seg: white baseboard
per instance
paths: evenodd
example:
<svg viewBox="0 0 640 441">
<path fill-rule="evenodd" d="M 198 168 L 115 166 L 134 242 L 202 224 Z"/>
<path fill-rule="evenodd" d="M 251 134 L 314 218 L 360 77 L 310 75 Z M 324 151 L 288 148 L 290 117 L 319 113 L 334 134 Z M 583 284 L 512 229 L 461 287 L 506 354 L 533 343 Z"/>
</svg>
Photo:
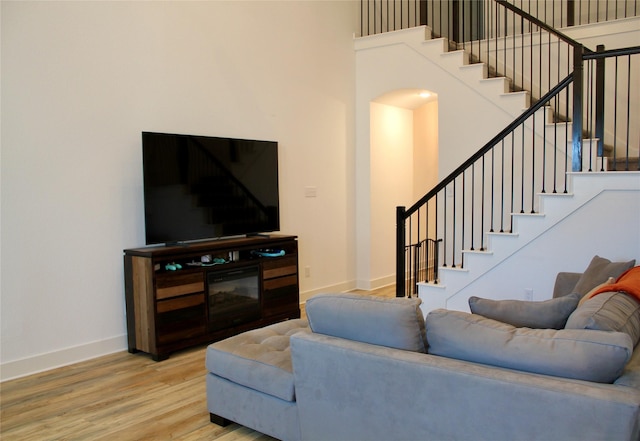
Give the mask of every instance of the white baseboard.
<svg viewBox="0 0 640 441">
<path fill-rule="evenodd" d="M 123 334 L 112 338 L 54 351 L 4 363 L 0 363 L 0 382 L 22 377 L 84 361 L 117 352 L 127 350 L 127 335 Z M 357 286 L 356 281 L 350 281 L 311 290 L 300 293 L 300 303 L 304 304 L 309 298 L 321 293 L 337 293 L 346 292 L 356 289 L 375 289 L 395 283 L 394 275 L 370 281 L 364 284 L 368 287 Z"/>
<path fill-rule="evenodd" d="M 315 295 L 322 293 L 339 293 L 348 292 L 356 289 L 369 291 L 391 285 L 396 284 L 395 275 L 392 275 L 373 280 L 365 281 L 351 281 L 324 287 L 323 288 L 306 291 L 300 293 L 300 303 L 304 304 L 307 300 Z"/>
<path fill-rule="evenodd" d="M 373 290 L 385 287 L 396 283 L 396 278 L 395 274 L 372 280 L 370 286 L 369 290 Z"/>
<path fill-rule="evenodd" d="M 397 283 L 396 282 L 395 275 L 391 275 L 376 279 L 368 280 L 359 280 L 356 285 L 356 289 L 366 290 L 368 291 L 377 289 Z"/>
<path fill-rule="evenodd" d="M 326 286 L 322 288 L 316 289 L 311 290 L 300 293 L 300 303 L 303 304 L 307 300 L 315 295 L 322 293 L 339 293 L 346 292 L 357 288 L 354 281 L 345 282 L 338 284 Z"/>
<path fill-rule="evenodd" d="M 123 335 L 104 340 L 89 343 L 56 351 L 54 351 L 0 364 L 0 382 L 18 378 L 64 366 L 121 351 L 127 350 L 127 337 L 125 333 Z"/>
</svg>

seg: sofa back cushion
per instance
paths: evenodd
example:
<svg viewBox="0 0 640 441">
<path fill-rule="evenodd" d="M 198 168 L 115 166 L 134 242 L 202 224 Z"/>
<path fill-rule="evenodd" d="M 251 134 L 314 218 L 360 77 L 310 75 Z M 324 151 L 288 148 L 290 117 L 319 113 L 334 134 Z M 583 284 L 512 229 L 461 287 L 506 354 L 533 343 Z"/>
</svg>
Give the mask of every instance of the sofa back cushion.
<svg viewBox="0 0 640 441">
<path fill-rule="evenodd" d="M 419 307 L 421 300 L 417 298 L 384 298 L 354 294 L 320 294 L 307 300 L 305 308 L 310 327 L 313 332 L 367 343 L 399 349 L 425 353 L 427 349 L 427 343 L 425 331 L 424 317 Z"/>
<path fill-rule="evenodd" d="M 569 317 L 566 324 L 566 329 L 583 329 L 626 332 L 631 338 L 635 347 L 640 339 L 640 303 L 634 298 L 623 292 L 605 292 L 595 296 L 581 304 Z"/>
<path fill-rule="evenodd" d="M 610 383 L 620 376 L 633 351 L 633 345 L 630 337 L 626 333 L 588 330 L 568 329 L 561 330 L 520 328 L 478 315 L 463 312 L 440 309 L 429 313 L 426 319 L 426 325 L 430 354 L 535 373 L 605 383 Z"/>
<path fill-rule="evenodd" d="M 560 329 L 564 328 L 568 318 L 577 306 L 580 298 L 576 292 L 565 296 L 543 301 L 501 300 L 484 299 L 476 296 L 470 297 L 468 302 L 472 313 L 477 314 L 518 327 Z"/>
<path fill-rule="evenodd" d="M 577 282 L 573 290 L 583 296 L 597 286 L 605 282 L 611 277 L 616 278 L 635 265 L 635 259 L 625 262 L 614 262 L 596 255 L 592 259 L 587 268 Z"/>
</svg>

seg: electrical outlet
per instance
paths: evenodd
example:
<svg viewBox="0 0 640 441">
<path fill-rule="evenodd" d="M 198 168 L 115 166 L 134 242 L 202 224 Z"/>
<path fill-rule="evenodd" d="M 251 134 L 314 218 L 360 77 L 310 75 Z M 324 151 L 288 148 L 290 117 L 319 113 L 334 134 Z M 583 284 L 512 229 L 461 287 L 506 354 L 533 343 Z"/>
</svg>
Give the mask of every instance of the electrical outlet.
<svg viewBox="0 0 640 441">
<path fill-rule="evenodd" d="M 308 278 L 311 276 L 311 270 L 310 266 L 305 266 L 305 277 Z"/>
<path fill-rule="evenodd" d="M 533 301 L 533 289 L 529 288 L 527 288 L 523 291 L 525 291 L 524 297 L 526 301 Z"/>
</svg>

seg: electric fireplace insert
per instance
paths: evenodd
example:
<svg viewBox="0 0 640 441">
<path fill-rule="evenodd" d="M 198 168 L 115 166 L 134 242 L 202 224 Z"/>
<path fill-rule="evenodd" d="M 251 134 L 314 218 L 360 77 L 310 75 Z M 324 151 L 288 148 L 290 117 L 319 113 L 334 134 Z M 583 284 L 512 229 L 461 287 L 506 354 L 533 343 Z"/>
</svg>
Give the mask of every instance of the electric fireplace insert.
<svg viewBox="0 0 640 441">
<path fill-rule="evenodd" d="M 209 330 L 214 331 L 260 319 L 259 276 L 259 265 L 241 268 L 209 272 L 207 276 L 208 288 Z"/>
</svg>

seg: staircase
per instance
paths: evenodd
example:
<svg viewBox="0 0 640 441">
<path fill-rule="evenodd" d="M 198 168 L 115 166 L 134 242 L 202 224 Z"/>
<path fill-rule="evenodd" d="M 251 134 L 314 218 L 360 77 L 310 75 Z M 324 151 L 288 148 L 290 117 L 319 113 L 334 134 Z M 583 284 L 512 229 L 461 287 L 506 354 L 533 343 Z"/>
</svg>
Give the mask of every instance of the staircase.
<svg viewBox="0 0 640 441">
<path fill-rule="evenodd" d="M 546 36 L 520 35 L 516 43 L 496 35 L 485 43 L 487 48 L 495 48 L 487 63 L 477 62 L 479 56 L 468 43 L 456 44 L 445 38 L 429 38 L 435 33 L 427 26 L 388 33 L 385 37 L 389 43 L 398 39 L 479 94 L 497 103 L 502 110 L 519 119 L 508 130 L 522 136 L 522 153 L 506 132 L 499 135 L 408 210 L 398 207 L 397 225 L 411 225 L 398 230 L 398 253 L 397 278 L 398 296 L 417 294 L 423 301 L 423 312 L 439 307 L 466 310 L 469 295 L 480 295 L 491 298 L 518 298 L 543 300 L 551 295 L 550 275 L 543 282 L 538 274 L 545 268 L 545 255 L 563 256 L 568 263 L 562 270 L 569 270 L 577 252 L 587 255 L 589 259 L 595 254 L 640 257 L 639 217 L 640 185 L 637 154 L 638 127 L 627 119 L 626 140 L 617 133 L 618 125 L 595 127 L 600 123 L 591 114 L 597 103 L 592 87 L 596 61 L 585 64 L 585 103 L 571 101 L 569 97 L 573 87 L 582 89 L 571 69 L 572 54 L 566 64 L 569 74 L 564 81 L 558 69 L 558 88 L 551 73 L 544 79 L 541 66 L 536 82 L 534 68 L 528 77 L 516 82 L 498 74 L 516 61 L 507 59 L 507 46 L 524 46 L 527 40 L 542 46 Z M 422 255 L 425 240 L 436 240 L 439 245 L 436 255 Z M 505 191 L 504 178 L 522 182 Z M 519 85 L 528 83 L 538 88 L 534 96 Z M 476 224 L 465 225 L 478 209 L 482 206 Z M 426 238 L 422 232 L 433 230 L 433 223 L 437 232 L 435 237 Z M 494 204 L 507 205 L 506 209 L 494 214 Z M 485 178 L 485 165 L 489 163 L 491 178 Z M 559 268 L 550 265 L 546 274 L 554 274 Z M 553 50 L 550 36 L 547 50 L 550 58 Z M 614 228 L 609 227 L 611 213 L 615 213 Z M 527 17 L 535 24 L 545 28 L 535 17 Z M 598 58 L 587 50 L 585 60 Z M 610 170 L 636 170 L 631 172 L 605 173 Z M 501 187 L 499 197 L 495 196 L 494 187 Z M 536 274 L 529 270 L 529 262 L 537 269 Z M 631 48 L 630 54 L 639 54 L 638 48 Z M 611 54 L 617 66 L 619 54 Z M 479 202 L 472 195 L 480 192 Z M 579 264 L 572 269 L 579 271 L 583 269 Z M 494 177 L 494 171 L 501 175 L 497 181 Z M 627 100 L 639 100 L 629 94 Z M 570 173 L 573 168 L 584 173 Z M 420 280 L 419 273 L 429 275 Z M 504 7 L 507 2 L 495 1 Z"/>
<path fill-rule="evenodd" d="M 575 223 L 580 214 L 601 206 L 603 195 L 620 192 L 631 199 L 626 203 L 631 217 L 620 224 L 632 228 L 640 224 L 640 218 L 632 214 L 640 212 L 640 206 L 633 210 L 633 201 L 640 201 L 640 173 L 569 173 L 561 188 L 548 192 L 536 194 L 533 201 L 533 213 L 508 213 L 513 219 L 509 232 L 487 232 L 483 250 L 462 250 L 464 266 L 440 266 L 438 282 L 418 282 L 417 294 L 422 300 L 422 309 L 425 314 L 436 308 L 467 310 L 468 299 L 472 294 L 493 298 L 512 298 L 533 299 L 533 292 L 542 297 L 551 293 L 553 287 L 543 286 L 529 276 L 526 291 L 521 288 L 523 280 L 527 280 L 527 274 L 518 274 L 518 269 L 509 267 L 508 260 L 517 255 L 544 255 L 550 245 L 541 238 L 561 235 L 554 240 L 567 245 L 566 231 L 567 225 Z M 389 35 L 387 44 L 399 39 L 410 45 L 423 56 L 431 60 L 488 99 L 498 102 L 501 108 L 516 117 L 530 106 L 531 94 L 526 91 L 511 92 L 511 81 L 504 77 L 488 78 L 488 66 L 483 63 L 470 64 L 471 55 L 463 50 L 449 51 L 450 43 L 444 38 L 429 39 L 429 29 L 415 28 Z M 553 110 L 547 105 L 537 110 L 539 124 L 534 130 L 538 139 L 556 137 L 556 144 L 567 148 L 559 152 L 570 164 L 572 123 L 567 121 L 555 122 Z M 597 141 L 588 138 L 583 140 L 584 151 L 591 153 L 582 157 L 582 170 L 606 170 L 637 166 L 637 158 L 623 158 L 623 167 L 619 157 L 612 167 L 613 148 L 606 145 L 604 159 L 597 156 Z M 615 244 L 622 240 L 634 240 L 632 235 L 614 239 L 609 235 L 608 240 Z M 493 281 L 497 277 L 502 279 L 497 290 Z M 579 244 L 573 244 L 572 249 L 580 249 Z M 597 247 L 604 254 L 603 245 Z"/>
<path fill-rule="evenodd" d="M 418 284 L 418 295 L 423 301 L 421 306 L 423 313 L 439 308 L 468 311 L 468 297 L 475 296 L 497 299 L 544 300 L 551 297 L 553 276 L 560 270 L 582 271 L 586 266 L 582 261 L 597 254 L 614 258 L 637 257 L 640 252 L 639 226 L 640 222 L 640 172 L 622 172 L 618 173 L 569 173 L 569 193 L 549 193 L 536 195 L 540 200 L 540 210 L 536 213 L 513 213 L 513 231 L 487 233 L 485 251 L 464 250 L 464 268 L 441 267 L 439 271 L 440 278 L 438 284 L 422 282 Z M 616 225 L 600 233 L 594 232 L 598 225 Z M 557 267 L 556 261 L 564 262 L 562 268 Z M 620 206 L 625 208 L 625 212 L 620 212 Z M 574 263 L 577 257 L 580 263 Z"/>
<path fill-rule="evenodd" d="M 438 38 L 434 39 L 428 39 L 423 42 L 421 49 L 422 54 L 443 67 L 452 75 L 456 77 L 462 82 L 470 86 L 480 94 L 492 100 L 497 100 L 500 106 L 515 118 L 526 108 L 530 107 L 530 93 L 526 91 L 511 91 L 511 81 L 506 77 L 489 77 L 488 73 L 489 69 L 486 63 L 471 63 L 471 54 L 462 49 L 449 51 L 449 41 L 445 38 Z M 429 31 L 425 29 L 427 36 Z"/>
</svg>

